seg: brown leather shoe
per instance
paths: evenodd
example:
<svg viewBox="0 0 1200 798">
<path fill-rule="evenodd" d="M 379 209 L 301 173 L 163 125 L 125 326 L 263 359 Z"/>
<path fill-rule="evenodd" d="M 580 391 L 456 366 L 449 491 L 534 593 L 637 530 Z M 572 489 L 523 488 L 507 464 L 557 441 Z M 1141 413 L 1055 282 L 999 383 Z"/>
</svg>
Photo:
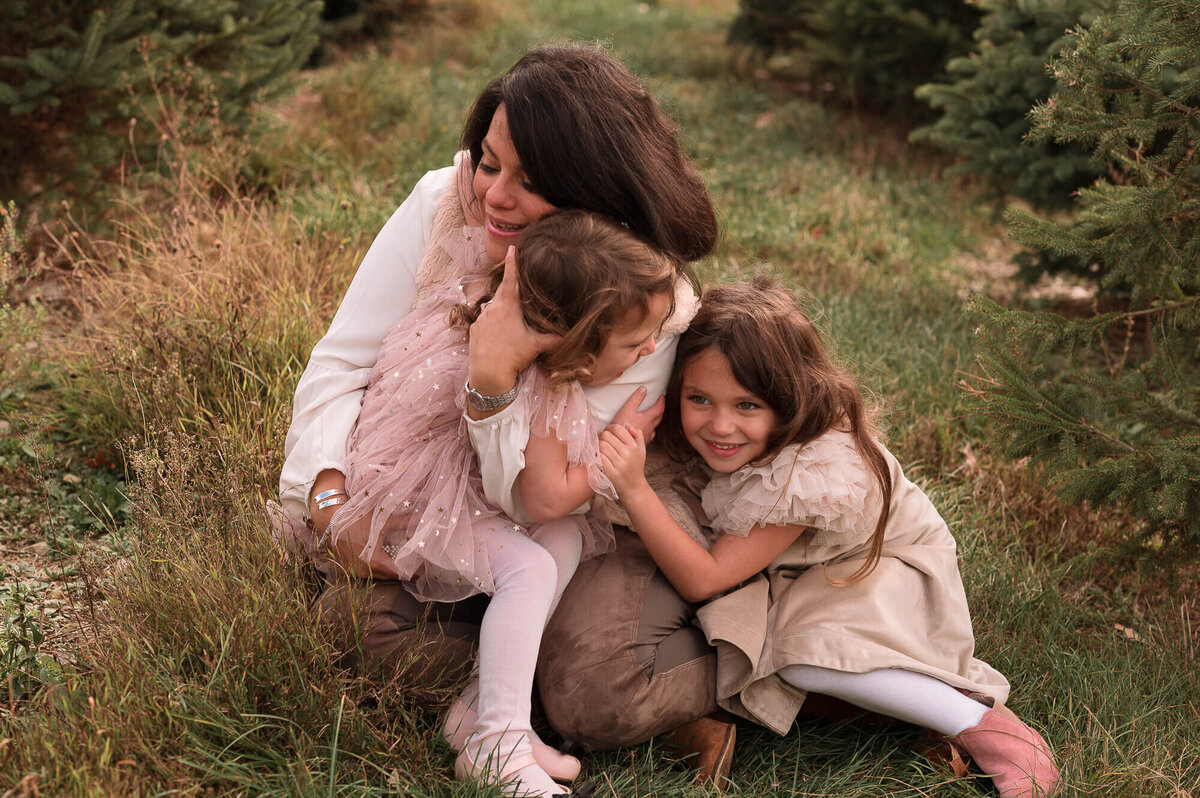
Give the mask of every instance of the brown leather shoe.
<svg viewBox="0 0 1200 798">
<path fill-rule="evenodd" d="M 736 736 L 736 727 L 731 716 L 724 713 L 718 713 L 683 724 L 664 736 L 664 745 L 674 755 L 697 768 L 696 782 L 711 783 L 720 790 L 728 785 L 733 759 Z"/>
</svg>

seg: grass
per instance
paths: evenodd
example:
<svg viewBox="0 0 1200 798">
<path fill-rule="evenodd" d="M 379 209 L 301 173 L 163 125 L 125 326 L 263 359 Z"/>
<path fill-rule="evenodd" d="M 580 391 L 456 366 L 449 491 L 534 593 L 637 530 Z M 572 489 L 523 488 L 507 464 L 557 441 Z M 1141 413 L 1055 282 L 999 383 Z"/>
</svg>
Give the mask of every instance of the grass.
<svg viewBox="0 0 1200 798">
<path fill-rule="evenodd" d="M 965 185 L 940 179 L 937 158 L 909 148 L 888 123 L 822 108 L 771 82 L 734 73 L 723 40 L 733 2 L 530 0 L 511 10 L 459 0 L 395 41 L 367 46 L 298 78 L 296 95 L 262 109 L 253 137 L 196 153 L 164 143 L 165 172 L 131 177 L 121 193 L 111 235 L 66 229 L 52 262 L 19 263 L 6 243 L 0 310 L 0 414 L 0 543 L 6 551 L 0 644 L 0 795 L 496 795 L 494 790 L 453 782 L 450 751 L 434 732 L 454 679 L 420 673 L 419 652 L 387 674 L 343 669 L 332 635 L 309 621 L 305 579 L 276 553 L 260 507 L 274 489 L 294 382 L 373 235 L 423 172 L 449 162 L 466 109 L 480 87 L 535 42 L 579 37 L 607 39 L 670 109 L 722 212 L 723 239 L 702 274 L 717 281 L 770 267 L 804 293 L 842 355 L 884 405 L 891 446 L 955 530 L 981 656 L 1011 678 L 1014 708 L 1043 730 L 1059 751 L 1069 795 L 1180 797 L 1200 793 L 1200 724 L 1193 568 L 1178 564 L 1167 576 L 1115 546 L 1132 521 L 1118 512 L 1060 506 L 1042 475 L 994 454 L 987 421 L 966 414 L 957 381 L 972 367 L 972 322 L 962 311 L 963 263 L 992 251 L 999 232 Z M 986 796 L 986 782 L 952 778 L 913 751 L 919 735 L 909 728 L 802 722 L 786 737 L 742 725 L 732 795 Z M 651 744 L 588 757 L 585 774 L 611 797 L 709 795 Z M 37 300 L 47 279 L 68 287 L 63 298 Z"/>
</svg>

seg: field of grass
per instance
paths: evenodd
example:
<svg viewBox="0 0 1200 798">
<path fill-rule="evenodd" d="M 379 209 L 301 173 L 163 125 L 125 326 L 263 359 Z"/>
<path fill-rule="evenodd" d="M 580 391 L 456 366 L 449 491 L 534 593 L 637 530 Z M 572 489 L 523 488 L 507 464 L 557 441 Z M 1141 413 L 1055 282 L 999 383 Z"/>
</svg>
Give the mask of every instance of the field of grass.
<svg viewBox="0 0 1200 798">
<path fill-rule="evenodd" d="M 1195 567 L 1130 556 L 1118 543 L 1135 518 L 1056 503 L 1046 475 L 999 458 L 987 421 L 969 413 L 958 381 L 972 369 L 972 321 L 961 305 L 971 290 L 1013 294 L 1001 268 L 1012 250 L 969 186 L 942 179 L 937 155 L 912 149 L 890 123 L 818 106 L 752 68 L 735 69 L 723 36 L 737 4 L 730 0 L 529 0 L 505 4 L 447 0 L 431 18 L 298 77 L 295 95 L 263 109 L 251 139 L 182 151 L 164 130 L 163 171 L 132 176 L 119 193 L 103 233 L 68 224 L 53 229 L 49 260 L 22 259 L 23 220 L 6 211 L 0 250 L 0 795 L 499 795 L 452 779 L 452 754 L 435 732 L 454 682 L 420 673 L 417 657 L 386 674 L 345 671 L 327 632 L 308 623 L 309 587 L 271 544 L 261 505 L 274 492 L 294 383 L 374 233 L 425 171 L 450 163 L 464 114 L 478 89 L 532 44 L 572 38 L 603 39 L 643 78 L 677 121 L 720 210 L 724 237 L 701 275 L 722 281 L 768 267 L 802 292 L 845 360 L 882 403 L 891 448 L 941 509 L 956 536 L 977 634 L 977 655 L 1010 677 L 1013 709 L 1044 732 L 1059 754 L 1068 796 L 1186 797 L 1200 794 L 1200 678 Z M 985 796 L 994 793 L 986 780 L 955 778 L 914 751 L 920 735 L 911 728 L 801 722 L 784 738 L 743 724 L 730 796 Z M 652 744 L 586 757 L 584 777 L 613 797 L 710 795 Z"/>
</svg>

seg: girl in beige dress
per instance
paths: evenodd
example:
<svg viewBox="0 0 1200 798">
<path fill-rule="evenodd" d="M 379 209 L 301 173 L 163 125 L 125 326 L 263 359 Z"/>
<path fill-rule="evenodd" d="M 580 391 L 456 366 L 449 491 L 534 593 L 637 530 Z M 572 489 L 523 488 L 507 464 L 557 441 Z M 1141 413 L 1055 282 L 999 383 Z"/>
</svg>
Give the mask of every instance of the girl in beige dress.
<svg viewBox="0 0 1200 798">
<path fill-rule="evenodd" d="M 690 602 L 709 601 L 698 613 L 699 624 L 718 652 L 717 697 L 723 708 L 785 734 L 809 691 L 834 696 L 863 708 L 932 729 L 971 756 L 1006 798 L 1044 798 L 1056 792 L 1059 774 L 1044 739 L 1004 707 L 1010 687 L 1002 675 L 974 656 L 974 637 L 951 534 L 929 498 L 905 477 L 894 456 L 876 441 L 856 383 L 831 362 L 818 333 L 787 291 L 765 276 L 752 282 L 709 289 L 680 343 L 661 434 L 667 451 L 709 476 L 700 496 L 703 514 L 715 537 L 706 550 L 673 520 L 644 477 L 645 445 L 641 431 L 628 426 L 609 426 L 600 438 L 601 460 L 639 536 L 671 584 Z"/>
</svg>

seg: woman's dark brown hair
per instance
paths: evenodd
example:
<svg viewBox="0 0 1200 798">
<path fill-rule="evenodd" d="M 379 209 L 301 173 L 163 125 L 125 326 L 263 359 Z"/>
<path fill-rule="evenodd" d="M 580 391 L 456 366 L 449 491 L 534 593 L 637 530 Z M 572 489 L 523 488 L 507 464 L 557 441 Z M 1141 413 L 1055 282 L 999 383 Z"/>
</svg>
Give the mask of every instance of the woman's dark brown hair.
<svg viewBox="0 0 1200 798">
<path fill-rule="evenodd" d="M 776 456 L 785 445 L 804 444 L 832 429 L 848 430 L 882 491 L 883 507 L 874 532 L 867 560 L 852 576 L 834 583 L 846 584 L 863 579 L 875 568 L 881 553 L 893 487 L 887 460 L 867 414 L 864 399 L 853 377 L 834 363 L 816 327 L 800 308 L 793 295 L 770 276 L 758 275 L 752 281 L 711 287 L 702 294 L 700 310 L 679 340 L 674 371 L 667 393 L 666 413 L 658 435 L 667 451 L 679 460 L 696 456 L 682 434 L 680 422 L 680 395 L 683 372 L 690 360 L 705 350 L 714 349 L 726 357 L 736 380 L 775 412 L 778 420 L 759 463 Z"/>
<path fill-rule="evenodd" d="M 596 213 L 575 210 L 553 212 L 530 225 L 518 239 L 519 290 L 524 321 L 535 331 L 562 335 L 562 341 L 541 355 L 536 362 L 552 383 L 591 379 L 591 368 L 616 327 L 626 321 L 632 311 L 643 313 L 634 323 L 641 323 L 654 295 L 666 294 L 670 299 L 667 316 L 673 311 L 674 284 L 678 270 L 677 262 L 619 224 Z M 458 305 L 451 311 L 451 324 L 469 325 L 478 317 L 480 305 L 493 295 L 503 276 L 504 263 L 494 266 L 490 291 L 475 305 Z"/>
<path fill-rule="evenodd" d="M 534 191 L 558 208 L 577 208 L 600 213 L 625 225 L 647 241 L 680 261 L 681 267 L 708 254 L 715 245 L 718 226 L 709 193 L 677 141 L 677 128 L 637 78 L 618 60 L 598 45 L 574 43 L 541 47 L 525 54 L 510 70 L 483 89 L 465 123 L 461 142 L 477 168 L 482 155 L 482 143 L 497 108 L 503 103 L 514 147 Z M 693 274 L 686 275 L 697 286 Z"/>
</svg>

